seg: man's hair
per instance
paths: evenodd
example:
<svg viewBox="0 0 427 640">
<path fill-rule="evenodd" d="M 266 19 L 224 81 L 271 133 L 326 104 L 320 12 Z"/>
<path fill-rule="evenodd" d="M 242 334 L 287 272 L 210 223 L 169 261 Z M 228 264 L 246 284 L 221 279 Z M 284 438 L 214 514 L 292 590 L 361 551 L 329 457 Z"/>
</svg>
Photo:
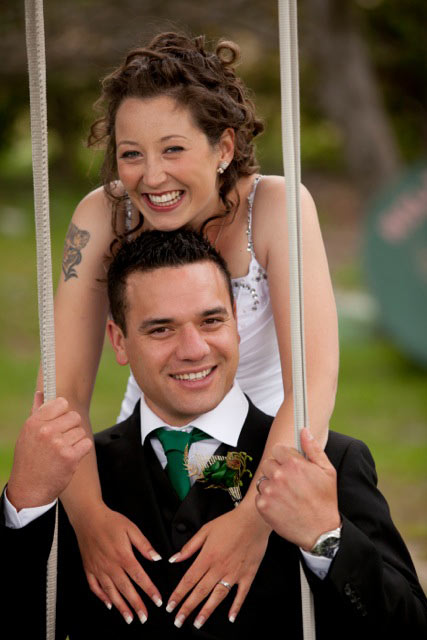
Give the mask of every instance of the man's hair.
<svg viewBox="0 0 427 640">
<path fill-rule="evenodd" d="M 215 249 L 200 233 L 185 229 L 166 232 L 157 230 L 142 232 L 137 238 L 129 242 L 124 243 L 115 256 L 109 267 L 107 279 L 110 309 L 113 320 L 121 329 L 124 335 L 127 335 L 125 316 L 128 308 L 126 293 L 127 280 L 130 274 L 137 272 L 144 273 L 167 267 L 177 267 L 200 262 L 211 262 L 216 265 L 224 278 L 230 297 L 231 305 L 234 299 L 230 274 L 225 261 Z"/>
</svg>

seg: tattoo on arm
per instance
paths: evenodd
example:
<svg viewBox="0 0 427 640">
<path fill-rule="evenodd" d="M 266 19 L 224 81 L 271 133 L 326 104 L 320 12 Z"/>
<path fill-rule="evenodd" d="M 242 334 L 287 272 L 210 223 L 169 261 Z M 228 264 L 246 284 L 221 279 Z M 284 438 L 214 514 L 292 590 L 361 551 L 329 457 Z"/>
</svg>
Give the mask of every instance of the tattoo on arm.
<svg viewBox="0 0 427 640">
<path fill-rule="evenodd" d="M 82 260 L 82 249 L 87 245 L 90 238 L 90 233 L 85 230 L 79 229 L 75 224 L 71 223 L 66 234 L 62 266 L 65 281 L 73 277 L 77 278 L 78 276 L 75 268 Z"/>
</svg>

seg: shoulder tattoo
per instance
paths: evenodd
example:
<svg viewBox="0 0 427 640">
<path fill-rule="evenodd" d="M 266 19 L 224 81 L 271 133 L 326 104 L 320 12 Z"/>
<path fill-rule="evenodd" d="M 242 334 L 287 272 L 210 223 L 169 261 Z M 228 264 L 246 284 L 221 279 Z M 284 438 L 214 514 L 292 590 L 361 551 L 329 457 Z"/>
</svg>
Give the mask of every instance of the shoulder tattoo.
<svg viewBox="0 0 427 640">
<path fill-rule="evenodd" d="M 82 262 L 82 249 L 88 244 L 90 237 L 90 233 L 85 230 L 79 229 L 75 224 L 71 223 L 66 234 L 62 266 L 65 281 L 73 277 L 77 278 L 78 276 L 75 267 Z"/>
</svg>

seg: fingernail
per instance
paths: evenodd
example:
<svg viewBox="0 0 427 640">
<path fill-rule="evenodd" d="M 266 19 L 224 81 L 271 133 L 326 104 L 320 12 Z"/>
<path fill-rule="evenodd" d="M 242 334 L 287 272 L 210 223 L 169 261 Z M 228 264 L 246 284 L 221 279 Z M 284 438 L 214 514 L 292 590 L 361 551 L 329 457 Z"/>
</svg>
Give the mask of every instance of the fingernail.
<svg viewBox="0 0 427 640">
<path fill-rule="evenodd" d="M 173 563 L 180 557 L 180 553 L 178 553 L 169 558 L 169 563 Z"/>
<path fill-rule="evenodd" d="M 112 604 L 109 602 L 104 601 L 105 606 L 110 610 L 112 609 Z"/>
<path fill-rule="evenodd" d="M 181 628 L 185 619 L 185 615 L 181 614 L 175 619 L 174 624 L 177 628 Z"/>
<path fill-rule="evenodd" d="M 172 600 L 167 605 L 166 610 L 168 613 L 172 612 L 175 608 L 177 603 L 176 602 Z"/>
<path fill-rule="evenodd" d="M 127 612 L 123 614 L 123 616 L 127 624 L 131 624 L 133 620 L 133 617 Z"/>
<path fill-rule="evenodd" d="M 233 614 L 232 613 L 229 617 L 229 622 L 234 623 L 236 618 L 237 617 Z"/>
<path fill-rule="evenodd" d="M 160 555 L 158 553 L 154 551 L 150 551 L 149 554 L 151 558 L 152 561 L 158 561 L 162 559 Z"/>
<path fill-rule="evenodd" d="M 147 621 L 147 617 L 144 612 L 140 611 L 139 613 L 138 611 L 138 616 L 141 623 L 142 624 L 143 624 Z"/>
<path fill-rule="evenodd" d="M 163 603 L 160 597 L 156 596 L 155 595 L 152 599 L 154 603 L 155 603 L 157 607 L 161 607 Z"/>
<path fill-rule="evenodd" d="M 198 616 L 194 622 L 194 627 L 198 629 L 200 629 L 204 623 L 205 621 L 205 617 L 203 616 Z"/>
<path fill-rule="evenodd" d="M 309 440 L 313 440 L 314 438 L 311 432 L 308 428 L 306 428 L 307 436 Z"/>
</svg>

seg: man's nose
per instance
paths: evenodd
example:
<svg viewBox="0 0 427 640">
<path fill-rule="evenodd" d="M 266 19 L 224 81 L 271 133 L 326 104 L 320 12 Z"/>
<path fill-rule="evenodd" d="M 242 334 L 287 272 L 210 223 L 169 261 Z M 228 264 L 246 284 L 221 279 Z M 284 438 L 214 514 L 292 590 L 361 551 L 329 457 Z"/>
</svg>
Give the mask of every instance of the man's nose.
<svg viewBox="0 0 427 640">
<path fill-rule="evenodd" d="M 176 354 L 180 360 L 200 361 L 201 360 L 210 353 L 210 347 L 198 328 L 193 325 L 189 325 L 182 328 L 180 332 Z"/>
</svg>

